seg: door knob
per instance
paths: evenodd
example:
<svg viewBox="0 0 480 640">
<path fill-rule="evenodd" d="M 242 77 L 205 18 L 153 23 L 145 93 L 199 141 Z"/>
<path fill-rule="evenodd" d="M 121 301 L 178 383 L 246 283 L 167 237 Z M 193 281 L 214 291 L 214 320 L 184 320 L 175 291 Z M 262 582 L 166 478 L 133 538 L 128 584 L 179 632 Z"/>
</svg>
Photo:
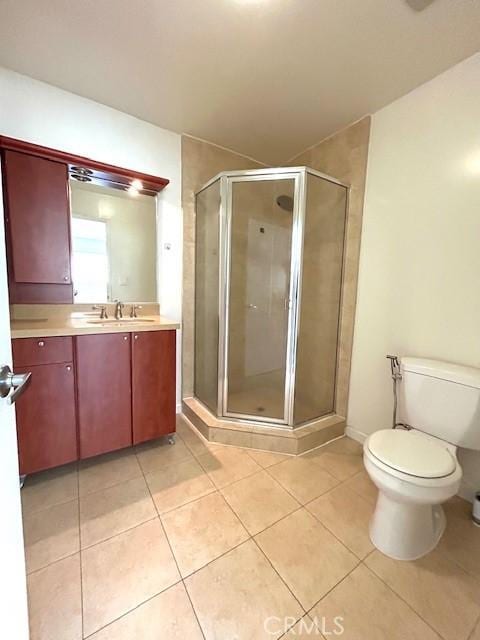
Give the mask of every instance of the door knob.
<svg viewBox="0 0 480 640">
<path fill-rule="evenodd" d="M 30 372 L 22 374 L 14 374 L 8 365 L 4 365 L 0 367 L 0 398 L 7 398 L 7 404 L 13 404 L 28 386 L 32 374 Z M 13 393 L 9 393 L 13 390 Z"/>
</svg>

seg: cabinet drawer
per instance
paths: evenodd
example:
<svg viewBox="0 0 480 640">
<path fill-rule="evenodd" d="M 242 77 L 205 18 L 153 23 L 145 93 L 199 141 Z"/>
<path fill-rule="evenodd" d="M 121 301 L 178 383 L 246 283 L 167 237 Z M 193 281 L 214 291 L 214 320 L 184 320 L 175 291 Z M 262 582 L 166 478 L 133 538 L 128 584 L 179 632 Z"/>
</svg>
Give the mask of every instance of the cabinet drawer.
<svg viewBox="0 0 480 640">
<path fill-rule="evenodd" d="M 18 367 L 69 362 L 73 361 L 73 354 L 72 337 L 66 337 L 26 338 L 19 338 L 12 340 L 13 356 L 14 367 Z"/>
</svg>

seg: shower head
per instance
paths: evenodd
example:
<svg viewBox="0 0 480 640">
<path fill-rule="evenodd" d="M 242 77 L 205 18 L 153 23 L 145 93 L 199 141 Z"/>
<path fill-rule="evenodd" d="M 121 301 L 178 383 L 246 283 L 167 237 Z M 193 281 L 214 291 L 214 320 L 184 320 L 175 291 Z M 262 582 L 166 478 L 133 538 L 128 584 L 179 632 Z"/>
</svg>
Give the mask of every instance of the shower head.
<svg viewBox="0 0 480 640">
<path fill-rule="evenodd" d="M 291 196 L 285 195 L 281 195 L 277 197 L 276 202 L 279 207 L 286 211 L 290 213 L 293 212 L 294 202 L 293 198 Z"/>
</svg>

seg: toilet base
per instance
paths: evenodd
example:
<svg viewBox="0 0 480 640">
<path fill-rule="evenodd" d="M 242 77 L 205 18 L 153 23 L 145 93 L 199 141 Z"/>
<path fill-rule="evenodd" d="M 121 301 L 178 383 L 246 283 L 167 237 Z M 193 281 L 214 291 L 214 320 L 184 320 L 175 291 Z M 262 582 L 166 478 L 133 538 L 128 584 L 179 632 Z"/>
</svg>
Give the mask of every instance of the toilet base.
<svg viewBox="0 0 480 640">
<path fill-rule="evenodd" d="M 375 547 L 388 556 L 397 560 L 414 560 L 427 554 L 436 547 L 443 534 L 446 524 L 446 518 L 442 506 L 438 504 L 430 505 L 394 501 L 384 493 L 380 491 L 378 495 L 375 511 L 370 524 L 370 538 Z"/>
</svg>

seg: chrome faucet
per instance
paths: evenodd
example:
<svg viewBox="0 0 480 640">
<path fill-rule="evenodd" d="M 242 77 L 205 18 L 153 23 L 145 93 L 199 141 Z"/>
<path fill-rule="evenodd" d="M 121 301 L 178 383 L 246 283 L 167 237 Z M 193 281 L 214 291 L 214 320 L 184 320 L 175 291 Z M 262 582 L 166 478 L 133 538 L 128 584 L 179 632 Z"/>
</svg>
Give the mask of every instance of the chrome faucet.
<svg viewBox="0 0 480 640">
<path fill-rule="evenodd" d="M 100 318 L 103 319 L 108 319 L 107 308 L 107 306 L 105 305 L 95 305 L 91 307 L 94 310 L 100 310 Z"/>
<path fill-rule="evenodd" d="M 138 305 L 134 303 L 132 303 L 131 308 L 130 317 L 133 318 L 137 318 L 137 310 L 142 309 L 142 305 Z"/>
<path fill-rule="evenodd" d="M 114 300 L 115 304 L 115 311 L 114 315 L 116 320 L 119 320 L 123 318 L 123 313 L 124 303 L 123 303 L 119 300 Z"/>
</svg>

